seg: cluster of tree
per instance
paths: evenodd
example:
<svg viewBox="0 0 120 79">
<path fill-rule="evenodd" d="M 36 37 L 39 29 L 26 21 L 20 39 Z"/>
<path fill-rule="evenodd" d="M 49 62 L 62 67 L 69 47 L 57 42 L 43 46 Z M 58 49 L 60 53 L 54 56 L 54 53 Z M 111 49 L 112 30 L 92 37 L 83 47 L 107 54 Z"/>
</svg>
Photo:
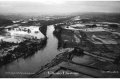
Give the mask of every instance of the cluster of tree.
<svg viewBox="0 0 120 79">
<path fill-rule="evenodd" d="M 45 21 L 47 20 L 40 20 L 40 22 L 42 26 L 41 25 L 40 30 L 46 37 L 47 26 L 50 25 L 60 23 L 67 20 L 71 18 L 71 17 L 67 18 L 64 18 L 51 20 Z"/>
<path fill-rule="evenodd" d="M 6 42 L 2 40 L 1 39 L 0 46 L 0 50 L 4 48 L 11 47 L 9 46 L 16 45 L 16 43 L 10 42 Z"/>
<path fill-rule="evenodd" d="M 117 28 L 120 27 L 116 24 L 109 24 L 109 27 L 113 28 Z"/>
<path fill-rule="evenodd" d="M 98 26 L 95 24 L 91 25 L 86 25 L 86 27 L 90 28 L 94 28 Z"/>
<path fill-rule="evenodd" d="M 13 22 L 11 20 L 0 18 L 0 26 L 2 26 L 11 25 Z"/>
<path fill-rule="evenodd" d="M 39 39 L 38 41 L 36 40 L 37 41 L 25 40 L 25 41 L 18 44 L 19 46 L 13 50 L 8 51 L 7 55 L 2 57 L 0 57 L 0 64 L 1 62 L 0 66 L 1 66 L 10 62 L 14 60 L 20 58 L 18 57 L 22 57 L 26 58 L 33 55 L 34 54 L 39 50 L 44 48 L 46 46 L 47 40 L 48 39 L 43 39 L 40 41 Z"/>
<path fill-rule="evenodd" d="M 29 21 L 25 23 L 21 23 L 21 25 L 26 26 L 26 25 L 29 26 L 40 26 L 41 25 L 39 21 Z"/>
<path fill-rule="evenodd" d="M 57 36 L 58 41 L 59 39 L 58 44 L 58 49 L 62 46 L 62 42 L 61 35 L 63 29 L 62 26 L 61 28 L 62 24 L 58 24 L 60 25 L 55 25 L 55 29 L 53 33 L 56 38 Z"/>
</svg>

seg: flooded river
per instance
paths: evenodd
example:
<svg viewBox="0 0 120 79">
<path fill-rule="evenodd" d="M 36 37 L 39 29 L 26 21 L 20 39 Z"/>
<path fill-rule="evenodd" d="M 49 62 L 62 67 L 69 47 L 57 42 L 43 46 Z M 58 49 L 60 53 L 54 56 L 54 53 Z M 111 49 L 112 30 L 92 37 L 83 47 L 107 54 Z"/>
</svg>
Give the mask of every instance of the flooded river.
<svg viewBox="0 0 120 79">
<path fill-rule="evenodd" d="M 53 34 L 54 28 L 54 27 L 55 26 L 51 25 L 47 27 L 47 38 L 48 36 L 46 47 L 44 49 L 40 50 L 30 57 L 26 58 L 27 59 L 20 58 L 6 65 L 3 65 L 0 69 L 0 77 L 27 77 L 29 75 L 34 73 L 39 70 L 41 66 L 43 66 L 47 63 L 51 61 L 56 55 L 60 53 L 57 49 L 58 45 L 58 41 L 56 37 L 55 38 Z"/>
</svg>

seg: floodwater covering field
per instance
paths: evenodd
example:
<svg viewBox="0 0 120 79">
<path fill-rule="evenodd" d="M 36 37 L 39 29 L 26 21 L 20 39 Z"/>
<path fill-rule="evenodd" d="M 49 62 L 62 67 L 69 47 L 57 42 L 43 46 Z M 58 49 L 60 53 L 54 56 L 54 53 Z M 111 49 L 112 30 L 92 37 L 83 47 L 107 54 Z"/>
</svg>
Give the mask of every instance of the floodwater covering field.
<svg viewBox="0 0 120 79">
<path fill-rule="evenodd" d="M 8 32 L 3 36 L 0 36 L 0 40 L 8 42 L 20 43 L 21 42 L 27 38 L 35 38 L 39 39 L 44 38 L 44 35 L 39 31 L 39 27 L 35 26 L 28 26 L 30 27 L 26 26 L 27 27 L 23 26 L 19 26 L 16 28 L 9 28 L 4 31 Z"/>
<path fill-rule="evenodd" d="M 53 36 L 54 26 L 52 25 L 50 26 L 48 26 L 47 29 L 47 34 L 48 40 L 47 38 L 47 43 L 44 49 L 40 50 L 39 50 L 33 55 L 24 59 L 25 58 L 20 58 L 8 64 L 4 65 L 1 67 L 0 68 L 0 77 L 27 77 L 29 75 L 34 73 L 39 70 L 39 68 L 52 60 L 56 55 L 60 53 L 57 49 L 58 43 L 58 42 L 57 38 Z M 38 39 L 40 35 L 41 37 L 40 33 L 36 34 L 31 33 L 33 34 L 30 35 L 39 36 L 38 37 Z M 11 31 L 9 32 L 14 34 L 13 35 L 17 32 L 15 31 Z M 27 33 L 23 33 L 23 34 L 27 34 L 29 35 L 31 34 Z M 33 29 L 31 30 L 34 31 L 37 27 Z M 29 27 L 27 28 L 31 28 L 33 27 Z M 20 34 L 23 32 L 19 32 Z M 18 30 L 20 29 L 15 29 Z M 38 32 L 40 32 L 39 30 Z M 12 41 L 14 41 L 13 39 Z"/>
<path fill-rule="evenodd" d="M 62 62 L 64 62 L 64 60 L 69 59 L 70 55 L 71 55 L 71 59 L 70 61 L 77 63 L 95 67 L 101 69 L 108 69 L 110 68 L 106 66 L 111 66 L 111 60 L 113 61 L 114 58 L 118 55 L 119 51 L 119 46 L 118 48 L 119 40 L 119 33 L 115 32 L 112 34 L 110 30 L 107 29 L 107 30 L 102 27 L 89 28 L 86 30 L 78 28 L 77 29 L 73 27 L 65 27 L 61 26 L 49 25 L 47 28 L 46 36 L 39 31 L 39 28 L 41 27 L 35 26 L 20 26 L 12 28 L 12 27 L 5 28 L 4 32 L 3 33 L 0 38 L 1 47 L 3 47 L 4 48 L 0 48 L 1 52 L 0 50 L 1 57 L 8 54 L 8 57 L 10 58 L 5 57 L 2 61 L 2 58 L 0 58 L 0 62 L 4 63 L 3 60 L 8 62 L 2 65 L 0 65 L 0 77 L 9 77 L 7 78 L 13 77 L 17 78 L 24 77 L 29 77 L 33 74 L 35 74 L 45 68 L 46 70 L 46 67 L 59 66 L 58 64 Z M 77 48 L 75 47 L 80 47 L 78 53 L 80 54 L 79 55 L 74 52 L 74 51 L 71 54 L 70 50 L 70 49 L 75 50 Z M 95 57 L 98 55 L 105 57 L 109 58 L 106 60 L 99 58 Z M 8 61 L 12 59 L 11 57 L 13 57 L 13 61 L 10 62 Z M 73 67 L 76 71 L 78 68 L 73 66 Z M 87 54 L 91 54 L 93 55 L 96 54 L 94 55 L 96 56 L 91 56 Z M 89 72 L 86 68 L 84 71 Z M 85 50 L 81 52 L 81 48 Z M 110 60 L 110 62 L 106 61 L 109 60 Z M 15 60 L 14 58 L 15 56 L 16 58 Z M 47 37 L 46 39 L 44 38 Z M 10 57 L 9 55 L 10 52 Z M 52 61 L 52 66 L 51 64 Z"/>
</svg>

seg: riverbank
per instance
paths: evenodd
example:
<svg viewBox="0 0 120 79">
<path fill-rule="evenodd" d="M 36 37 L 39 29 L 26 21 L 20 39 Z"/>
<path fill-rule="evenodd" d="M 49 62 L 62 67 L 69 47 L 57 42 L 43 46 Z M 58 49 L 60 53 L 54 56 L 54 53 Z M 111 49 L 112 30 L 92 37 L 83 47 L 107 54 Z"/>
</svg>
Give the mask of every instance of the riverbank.
<svg viewBox="0 0 120 79">
<path fill-rule="evenodd" d="M 1 62 L 0 66 L 7 64 L 19 58 L 27 58 L 28 56 L 32 56 L 34 54 L 39 50 L 43 49 L 45 46 L 47 42 L 47 38 L 39 31 L 39 27 L 35 26 L 21 26 L 19 25 L 15 27 L 12 27 L 12 24 L 10 28 L 7 28 L 7 27 L 2 30 L 6 32 L 4 34 L 0 36 L 1 37 L 0 40 L 0 64 Z"/>
<path fill-rule="evenodd" d="M 84 78 L 95 78 L 119 78 L 120 69 L 119 64 L 120 66 L 119 62 L 118 64 L 114 63 L 116 58 L 119 54 L 119 43 L 115 37 L 116 35 L 111 37 L 112 34 L 109 32 L 108 31 L 104 32 L 103 31 L 87 32 L 79 30 L 74 29 L 74 30 L 65 28 L 66 25 L 56 25 L 55 28 L 54 34 L 58 39 L 59 40 L 58 44 L 58 48 L 59 50 L 68 49 L 68 51 L 62 53 L 57 55 L 52 61 L 45 65 L 41 67 L 39 71 L 29 77 L 51 78 L 79 78 L 77 77 Z M 69 51 L 71 47 L 71 49 L 76 49 L 76 47 L 80 50 L 75 53 L 74 51 Z M 71 75 L 72 73 L 72 77 Z M 110 41 L 112 42 L 109 42 Z M 113 50 L 114 49 L 116 50 Z"/>
<path fill-rule="evenodd" d="M 16 72 L 23 72 L 21 73 L 27 72 L 31 72 L 33 73 L 39 69 L 39 67 L 40 67 L 45 64 L 52 60 L 55 56 L 55 55 L 59 54 L 59 51 L 57 49 L 58 45 L 58 41 L 56 37 L 53 36 L 54 26 L 50 25 L 52 24 L 62 22 L 69 18 L 61 18 L 63 19 L 58 19 L 46 21 L 44 20 L 32 21 L 28 21 L 28 23 L 25 22 L 25 23 L 20 22 L 15 24 L 15 25 L 8 26 L 2 29 L 2 30 L 7 31 L 4 35 L 2 35 L 0 39 L 1 48 L 2 46 L 0 53 L 1 57 L 0 58 L 0 77 L 27 77 L 27 73 L 26 75 L 20 75 L 20 76 L 16 74 L 17 75 L 6 74 L 6 71 Z M 54 42 L 54 43 L 51 42 L 55 41 Z M 28 63 L 23 63 L 26 62 Z M 19 65 L 19 69 L 18 67 Z"/>
<path fill-rule="evenodd" d="M 36 73 L 29 76 L 31 79 L 31 77 L 34 78 L 39 78 L 37 77 L 42 78 L 72 78 L 70 77 L 75 78 L 119 78 L 120 69 L 119 65 L 116 65 L 108 61 L 105 61 L 94 56 L 90 55 L 86 53 L 83 53 L 86 51 L 82 51 L 84 50 L 77 48 L 76 48 L 72 49 L 72 50 L 68 52 L 68 50 L 65 52 L 63 52 L 59 54 L 50 62 L 40 68 Z M 75 51 L 76 50 L 78 51 Z"/>
<path fill-rule="evenodd" d="M 52 60 L 56 55 L 60 53 L 58 49 L 57 51 L 58 42 L 57 38 L 53 36 L 54 27 L 55 26 L 51 25 L 47 27 L 46 36 L 48 37 L 45 39 L 41 39 L 41 41 L 39 40 L 29 40 L 23 43 L 21 42 L 22 43 L 18 43 L 21 45 L 17 47 L 19 48 L 14 49 L 17 50 L 12 52 L 19 55 L 21 55 L 21 52 L 23 52 L 21 57 L 17 58 L 10 62 L 1 66 L 0 69 L 0 77 L 18 77 L 22 78 L 24 77 L 28 77 L 29 74 L 20 75 L 18 74 L 13 75 L 11 74 L 6 74 L 7 71 L 11 72 L 15 72 L 15 73 L 19 72 L 24 73 L 34 73 L 43 65 L 44 65 Z"/>
<path fill-rule="evenodd" d="M 10 49 L 6 51 L 4 50 L 6 48 L 2 49 L 4 51 L 2 52 L 1 50 L 1 53 L 5 54 L 4 53 L 6 52 L 6 55 L 1 56 L 0 59 L 0 64 L 1 62 L 0 66 L 1 66 L 10 62 L 12 62 L 12 61 L 21 57 L 25 58 L 31 55 L 32 55 L 39 50 L 43 48 L 44 48 L 44 47 L 46 43 L 47 39 L 43 39 L 39 40 L 27 40 L 16 45 L 15 46 L 17 47 L 13 48 L 12 49 L 14 50 L 10 50 Z M 13 43 L 12 46 L 14 46 Z M 8 43 L 7 44 L 8 46 Z"/>
<path fill-rule="evenodd" d="M 114 33 L 110 31 L 114 31 L 109 29 L 105 30 L 105 28 L 101 26 L 97 27 L 94 23 L 85 24 L 80 21 L 74 22 L 74 20 L 70 19 L 67 21 L 63 21 L 69 19 L 67 18 L 64 19 L 60 20 L 55 20 L 41 21 L 41 25 L 39 21 L 31 21 L 22 26 L 18 24 L 13 28 L 5 28 L 10 32 L 6 34 L 8 36 L 6 37 L 1 37 L 1 47 L 1 60 L 0 58 L 1 63 L 3 63 L 0 68 L 0 77 L 13 77 L 17 78 L 30 77 L 36 77 L 45 78 L 43 77 L 52 78 L 59 78 L 61 77 L 66 78 L 73 77 L 71 78 L 86 77 L 90 78 L 93 77 L 107 77 L 105 78 L 114 77 L 120 77 L 119 74 L 120 70 L 119 65 L 119 58 L 115 57 L 119 55 L 119 42 L 120 44 L 119 37 L 119 33 Z M 19 73 L 13 75 L 9 72 L 15 73 Z M 117 61 L 117 65 L 115 62 L 115 58 Z M 12 34 L 13 36 L 12 37 L 8 34 Z M 50 24 L 54 24 L 55 25 L 50 25 Z M 22 73 L 22 75 L 19 74 Z M 58 22 L 63 22 L 61 23 Z"/>
</svg>

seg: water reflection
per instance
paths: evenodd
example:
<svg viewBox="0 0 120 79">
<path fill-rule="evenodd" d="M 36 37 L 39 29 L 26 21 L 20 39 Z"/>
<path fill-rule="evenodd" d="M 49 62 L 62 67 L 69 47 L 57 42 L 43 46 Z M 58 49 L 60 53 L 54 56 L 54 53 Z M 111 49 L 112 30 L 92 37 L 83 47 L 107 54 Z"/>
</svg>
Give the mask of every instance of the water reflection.
<svg viewBox="0 0 120 79">
<path fill-rule="evenodd" d="M 20 57 L 26 58 L 33 55 L 39 50 L 44 48 L 46 44 L 47 40 L 43 34 L 39 31 L 39 27 L 35 26 L 19 26 L 15 27 L 12 27 L 3 29 L 6 31 L 6 34 L 0 37 L 1 42 L 0 43 L 0 48 L 1 46 L 0 52 L 1 50 L 0 57 L 0 64 L 1 62 L 0 66 L 8 63 Z"/>
<path fill-rule="evenodd" d="M 9 74 L 6 74 L 6 72 L 23 72 L 21 73 L 29 72 L 33 73 L 39 70 L 39 68 L 52 60 L 56 55 L 60 53 L 57 49 L 58 44 L 58 40 L 53 36 L 54 26 L 50 25 L 52 26 L 48 26 L 47 29 L 47 38 L 49 38 L 45 40 L 40 43 L 32 40 L 32 41 L 30 40 L 24 42 L 24 43 L 22 42 L 18 44 L 21 46 L 20 49 L 17 49 L 13 52 L 18 52 L 18 51 L 22 52 L 21 51 L 25 53 L 23 56 L 25 58 L 20 58 L 15 61 L 1 67 L 0 70 L 0 77 L 26 77 L 29 75 L 18 75 L 20 74 L 16 75 L 18 74 L 13 75 Z M 39 50 L 39 48 L 42 48 L 42 50 Z M 30 41 L 33 43 L 28 42 Z M 26 53 L 29 52 L 29 54 Z M 41 47 L 38 46 L 43 46 Z M 27 49 L 24 48 L 29 48 Z M 32 52 L 37 52 L 35 53 Z"/>
</svg>

